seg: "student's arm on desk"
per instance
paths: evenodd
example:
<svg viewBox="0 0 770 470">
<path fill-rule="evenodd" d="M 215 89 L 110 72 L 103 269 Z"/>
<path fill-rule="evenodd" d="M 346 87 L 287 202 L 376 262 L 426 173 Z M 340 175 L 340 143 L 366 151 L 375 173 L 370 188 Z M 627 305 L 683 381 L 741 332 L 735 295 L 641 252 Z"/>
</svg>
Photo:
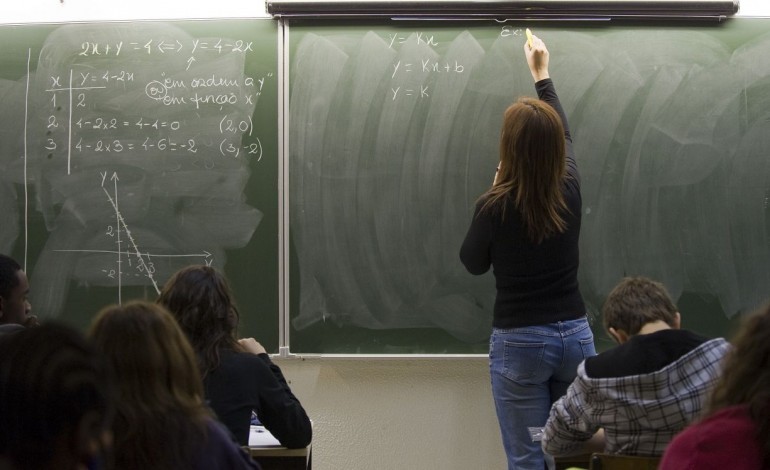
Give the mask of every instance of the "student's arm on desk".
<svg viewBox="0 0 770 470">
<path fill-rule="evenodd" d="M 543 451 L 553 456 L 567 456 L 583 454 L 595 451 L 604 452 L 604 432 L 596 423 L 590 413 L 593 408 L 584 401 L 585 395 L 581 387 L 582 382 L 578 378 L 569 387 L 566 395 L 557 400 L 552 407 L 549 418 L 543 431 L 542 444 Z"/>
<path fill-rule="evenodd" d="M 297 449 L 289 449 L 282 446 L 274 436 L 262 426 L 251 426 L 251 430 L 249 440 L 249 444 L 246 449 L 251 456 L 266 470 L 275 469 L 287 470 L 291 469 L 302 470 L 307 470 L 311 468 L 311 446 Z"/>
<path fill-rule="evenodd" d="M 285 448 L 305 448 L 312 442 L 312 425 L 304 409 L 292 392 L 279 367 L 271 361 L 270 357 L 253 338 L 239 340 L 240 345 L 248 352 L 254 354 L 262 365 L 260 368 L 256 363 L 253 378 L 259 391 L 255 407 L 259 420 Z"/>
<path fill-rule="evenodd" d="M 589 455 L 595 453 L 603 453 L 605 450 L 605 440 L 604 429 L 599 429 L 589 440 L 585 441 L 573 452 L 567 455 L 561 455 L 567 457 L 578 455 Z"/>
<path fill-rule="evenodd" d="M 272 380 L 268 380 L 262 383 L 263 392 L 260 396 L 260 410 L 258 414 L 259 421 L 287 448 L 305 448 L 312 442 L 312 424 L 304 409 L 289 387 L 279 367 L 271 361 L 267 354 L 260 354 L 259 358 L 267 364 L 272 374 Z"/>
</svg>

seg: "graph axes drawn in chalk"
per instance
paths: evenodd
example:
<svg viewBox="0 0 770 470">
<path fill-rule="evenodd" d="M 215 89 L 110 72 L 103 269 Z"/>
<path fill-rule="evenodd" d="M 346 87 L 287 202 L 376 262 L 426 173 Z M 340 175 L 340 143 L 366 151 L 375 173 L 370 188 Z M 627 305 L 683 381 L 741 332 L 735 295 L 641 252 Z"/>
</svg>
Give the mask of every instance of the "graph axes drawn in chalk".
<svg viewBox="0 0 770 470">
<path fill-rule="evenodd" d="M 118 186 L 119 178 L 116 171 L 109 178 L 112 183 L 112 194 L 108 188 L 107 181 L 108 172 L 100 172 L 101 178 L 101 186 L 107 198 L 115 213 L 117 227 L 115 231 L 117 250 L 109 250 L 69 249 L 53 250 L 57 252 L 98 253 L 117 255 L 117 268 L 116 272 L 118 284 L 118 303 L 122 303 L 123 262 L 124 255 L 130 266 L 132 256 L 138 261 L 138 270 L 143 273 L 152 284 L 157 294 L 160 294 L 160 289 L 154 275 L 154 268 L 151 267 L 153 258 L 170 258 L 203 257 L 206 264 L 210 266 L 213 261 L 213 255 L 204 249 L 201 253 L 179 254 L 159 254 L 147 252 L 142 252 L 119 208 L 118 195 Z M 121 237 L 121 232 L 125 232 L 126 238 L 125 242 Z"/>
</svg>

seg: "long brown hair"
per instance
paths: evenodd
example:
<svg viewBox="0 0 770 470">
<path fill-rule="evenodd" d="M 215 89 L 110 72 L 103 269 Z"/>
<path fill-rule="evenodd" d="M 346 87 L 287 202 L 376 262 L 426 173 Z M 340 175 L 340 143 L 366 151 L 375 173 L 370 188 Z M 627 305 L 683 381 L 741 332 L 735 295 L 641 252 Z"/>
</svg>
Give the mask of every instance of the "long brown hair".
<svg viewBox="0 0 770 470">
<path fill-rule="evenodd" d="M 236 332 L 239 315 L 227 280 L 223 274 L 212 267 L 200 265 L 194 265 L 182 269 L 175 273 L 164 286 L 157 302 L 169 310 L 185 332 L 197 355 L 201 373 L 204 377 L 219 366 L 221 350 L 240 350 L 236 338 Z"/>
<path fill-rule="evenodd" d="M 723 367 L 723 374 L 714 389 L 707 409 L 709 415 L 725 407 L 736 405 L 747 405 L 751 417 L 758 429 L 757 438 L 762 447 L 765 468 L 770 466 L 770 304 L 766 304 L 762 309 L 746 318 L 733 341 L 733 347 L 726 357 Z"/>
<path fill-rule="evenodd" d="M 19 470 L 59 469 L 63 470 L 83 468 L 94 452 L 104 453 L 102 446 L 97 449 L 85 444 L 85 440 L 80 431 L 84 428 L 88 430 L 90 444 L 103 444 L 101 437 L 111 429 L 115 408 L 114 377 L 109 364 L 77 329 L 50 321 L 38 327 L 28 328 L 0 337 L 0 461 L 10 461 Z M 89 415 L 96 420 L 93 429 L 89 424 Z"/>
<path fill-rule="evenodd" d="M 116 469 L 144 469 L 190 468 L 192 455 L 206 437 L 206 420 L 211 416 L 203 401 L 203 388 L 193 350 L 171 314 L 159 305 L 142 301 L 135 301 L 119 306 L 109 306 L 99 312 L 92 323 L 89 333 L 97 350 L 110 361 L 118 378 L 118 406 L 113 428 L 115 438 L 114 457 Z"/>
<path fill-rule="evenodd" d="M 566 175 L 566 164 L 565 159 L 566 147 L 563 124 L 557 112 L 546 102 L 532 98 L 521 98 L 505 110 L 500 142 L 500 161 L 496 184 L 479 198 L 484 201 L 481 210 L 500 211 L 504 218 L 508 200 L 508 194 L 512 194 L 515 208 L 520 212 L 530 240 L 536 244 L 557 233 L 564 233 L 567 224 L 561 214 L 568 209 L 562 193 L 562 183 Z"/>
</svg>

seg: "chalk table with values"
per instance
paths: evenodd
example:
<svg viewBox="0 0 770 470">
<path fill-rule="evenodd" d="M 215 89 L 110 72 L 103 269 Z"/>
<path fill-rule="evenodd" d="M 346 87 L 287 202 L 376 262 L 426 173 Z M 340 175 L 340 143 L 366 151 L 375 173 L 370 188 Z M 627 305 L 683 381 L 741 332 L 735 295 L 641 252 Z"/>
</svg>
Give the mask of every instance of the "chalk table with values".
<svg viewBox="0 0 770 470">
<path fill-rule="evenodd" d="M 310 470 L 312 463 L 311 444 L 304 448 L 296 449 L 290 449 L 283 447 L 273 435 L 262 426 L 258 426 L 252 425 L 250 430 L 249 443 L 247 449 L 253 459 L 259 463 L 263 470 Z"/>
</svg>

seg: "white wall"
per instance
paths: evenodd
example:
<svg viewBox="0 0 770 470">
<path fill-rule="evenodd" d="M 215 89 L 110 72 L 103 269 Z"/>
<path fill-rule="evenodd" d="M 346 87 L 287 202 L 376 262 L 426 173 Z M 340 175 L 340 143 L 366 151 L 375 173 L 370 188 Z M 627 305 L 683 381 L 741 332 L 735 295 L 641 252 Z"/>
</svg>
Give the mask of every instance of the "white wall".
<svg viewBox="0 0 770 470">
<path fill-rule="evenodd" d="M 504 458 L 492 402 L 486 360 L 480 359 L 394 360 L 291 359 L 277 361 L 315 422 L 314 467 L 318 470 L 428 469 L 505 469 Z M 62 0 L 26 0 L 22 2 L 3 0 L 0 4 L 0 20 L 7 23 L 137 19 L 150 19 L 265 16 L 263 3 L 258 0 L 219 0 L 212 2 L 181 0 Z M 740 16 L 770 16 L 770 3 L 765 0 L 742 0 Z"/>
</svg>

